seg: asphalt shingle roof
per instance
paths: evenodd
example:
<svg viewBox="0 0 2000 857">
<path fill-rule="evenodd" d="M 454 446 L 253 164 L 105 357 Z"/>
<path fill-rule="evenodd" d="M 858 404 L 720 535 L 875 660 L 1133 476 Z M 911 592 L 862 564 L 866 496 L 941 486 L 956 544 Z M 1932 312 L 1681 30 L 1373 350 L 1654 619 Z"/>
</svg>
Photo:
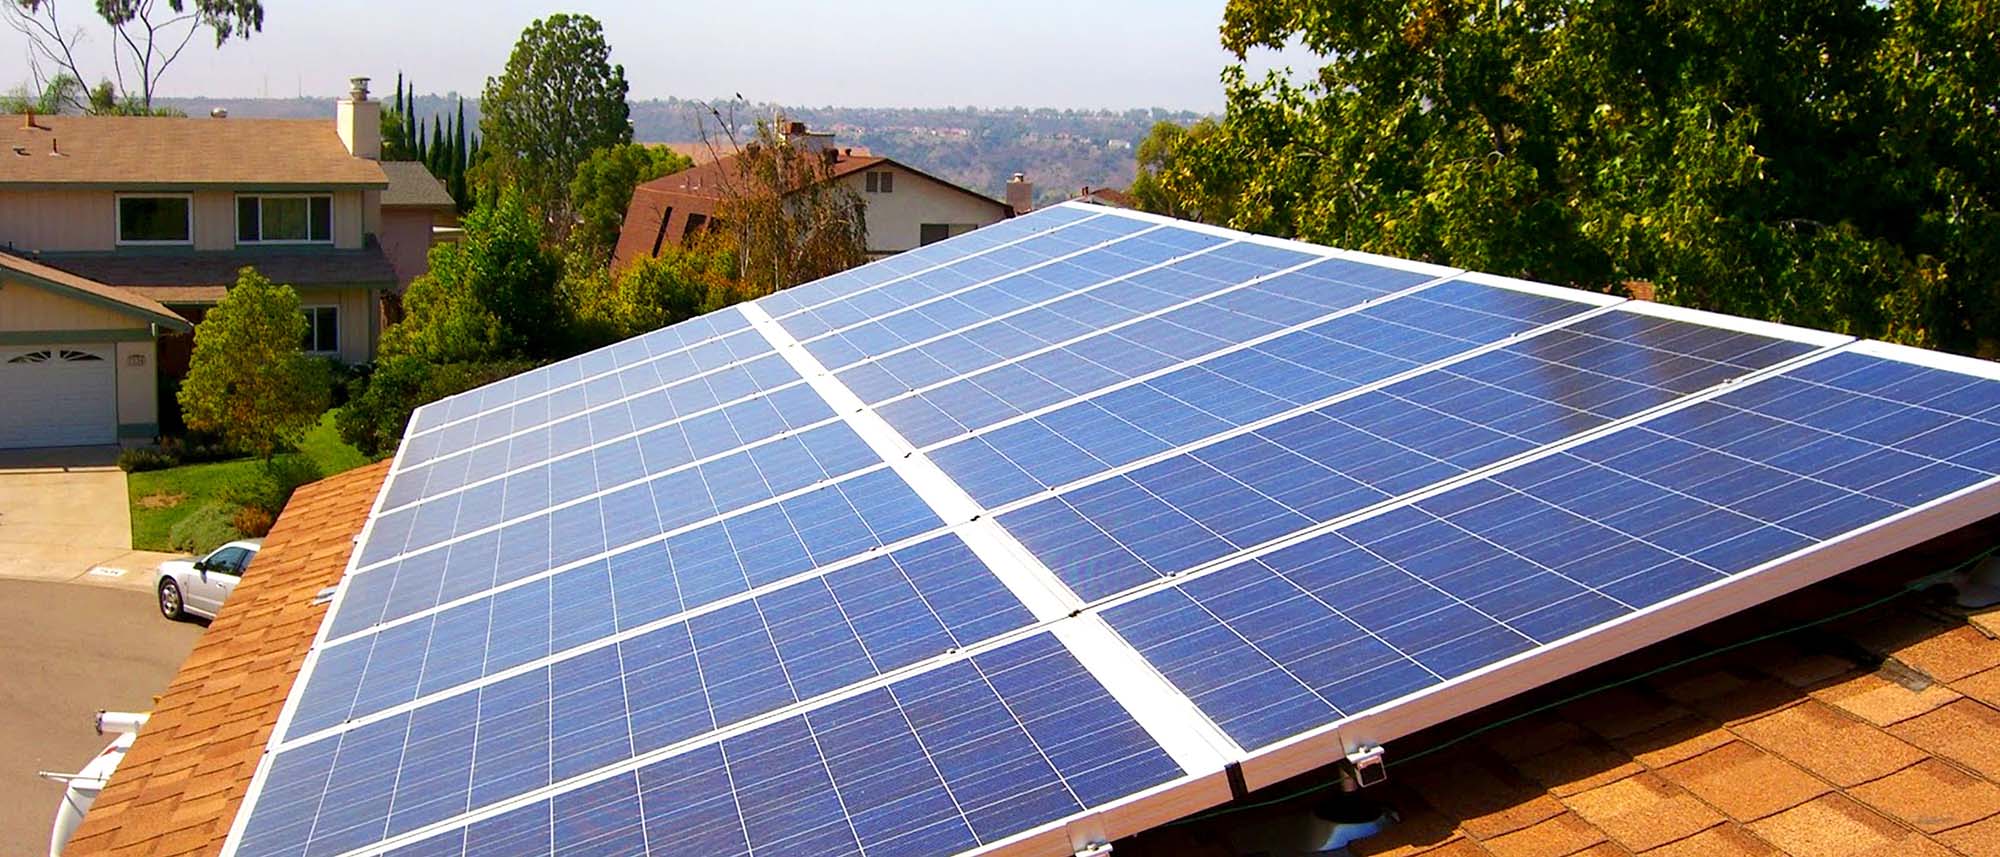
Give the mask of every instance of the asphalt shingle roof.
<svg viewBox="0 0 2000 857">
<path fill-rule="evenodd" d="M 0 115 L 0 185 L 64 185 L 113 187 L 126 190 L 223 185 L 244 188 L 327 187 L 331 186 L 386 187 L 388 179 L 375 161 L 352 156 L 342 143 L 332 120 L 94 116 L 35 116 L 33 126 L 22 115 Z"/>
</svg>

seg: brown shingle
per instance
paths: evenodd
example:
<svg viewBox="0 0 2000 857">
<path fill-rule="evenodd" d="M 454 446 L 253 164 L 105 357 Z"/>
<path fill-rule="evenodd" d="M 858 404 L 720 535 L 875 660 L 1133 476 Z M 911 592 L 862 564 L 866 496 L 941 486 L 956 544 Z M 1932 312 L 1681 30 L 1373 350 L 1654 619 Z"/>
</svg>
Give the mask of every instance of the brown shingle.
<svg viewBox="0 0 2000 857">
<path fill-rule="evenodd" d="M 326 607 L 311 605 L 312 594 L 340 580 L 354 536 L 364 521 L 390 465 L 384 462 L 329 478 L 298 490 L 267 537 L 258 559 L 258 574 L 246 577 L 159 699 L 148 723 L 64 852 L 72 857 L 143 855 L 150 857 L 217 854 Z M 230 664 L 230 670 L 209 668 L 214 664 Z"/>
<path fill-rule="evenodd" d="M 1906 743 L 1813 699 L 1766 717 L 1736 726 L 1736 733 L 1841 787 L 1848 787 L 1892 773 L 1920 760 L 1924 753 Z"/>
<path fill-rule="evenodd" d="M 1645 852 L 1646 857 L 1763 857 L 1780 853 L 1774 847 L 1760 839 L 1738 824 L 1730 823 L 1711 828 L 1695 835 Z"/>
<path fill-rule="evenodd" d="M 1422 763 L 1402 776 L 1405 787 L 1420 794 L 1440 811 L 1456 819 L 1467 833 L 1481 839 L 1493 837 L 1541 822 L 1562 812 L 1564 806 L 1545 791 L 1502 769 L 1498 762 L 1468 750 L 1440 763 Z"/>
<path fill-rule="evenodd" d="M 1880 855 L 1913 854 L 1929 843 L 1919 835 L 1875 813 L 1845 795 L 1829 794 L 1813 801 L 1750 824 L 1751 831 L 1788 854 L 1818 857 L 1850 857 L 1854 855 Z"/>
<path fill-rule="evenodd" d="M 1738 741 L 1662 770 L 1661 775 L 1691 792 L 1738 821 L 1750 821 L 1790 808 L 1831 790 L 1826 783 L 1791 764 L 1744 742 Z"/>
<path fill-rule="evenodd" d="M 1968 857 L 2000 857 L 2000 816 L 1993 816 L 1983 821 L 1939 834 L 1937 838 Z"/>
<path fill-rule="evenodd" d="M 352 156 L 341 141 L 332 120 L 86 116 L 36 116 L 36 128 L 29 128 L 23 116 L 0 116 L 0 156 L 0 185 L 45 185 L 98 186 L 134 190 L 224 185 L 267 189 L 387 186 L 387 179 L 375 161 Z M 18 145 L 34 156 L 17 158 L 10 150 Z M 48 156 L 52 148 L 61 150 L 62 157 Z"/>
<path fill-rule="evenodd" d="M 1993 706 L 2000 707 L 2000 668 L 1996 668 L 1953 682 L 1951 686 L 1955 691 L 1979 700 Z"/>
<path fill-rule="evenodd" d="M 1975 700 L 1961 699 L 1926 714 L 1890 727 L 1889 731 L 1917 746 L 1953 761 L 1990 779 L 2000 780 L 2000 712 Z"/>
<path fill-rule="evenodd" d="M 218 301 L 225 288 L 234 284 L 242 267 L 253 267 L 275 283 L 303 287 L 330 285 L 381 285 L 395 282 L 395 271 L 379 246 L 372 241 L 359 249 L 264 250 L 207 251 L 135 255 L 125 254 L 49 255 L 42 258 L 48 265 L 167 303 Z"/>
<path fill-rule="evenodd" d="M 1933 759 L 1928 759 L 1902 771 L 1850 790 L 1851 795 L 1885 813 L 1923 831 L 1934 833 L 1978 821 L 2000 812 L 2000 785 L 1970 775 L 1950 764 Z M 1989 735 L 1987 740 L 2000 740 L 2000 735 Z"/>
<path fill-rule="evenodd" d="M 1567 798 L 1563 801 L 1581 817 L 1601 829 L 1613 840 L 1632 851 L 1642 851 L 1689 836 L 1722 822 L 1724 818 L 1713 809 L 1655 774 L 1644 773 Z"/>
<path fill-rule="evenodd" d="M 1606 841 L 1605 833 L 1573 813 L 1566 812 L 1534 825 L 1482 842 L 1483 846 L 1496 857 L 1565 857 Z"/>
<path fill-rule="evenodd" d="M 1914 690 L 1904 684 L 1886 678 L 1880 673 L 1862 673 L 1815 691 L 1813 696 L 1878 726 L 1885 726 L 1920 715 L 1960 698 L 1960 694 L 1941 684 L 1930 684 L 1921 690 Z"/>
<path fill-rule="evenodd" d="M 116 287 L 86 276 L 31 260 L 0 249 L 0 270 L 12 275 L 4 278 L 23 280 L 39 287 L 75 294 L 90 300 L 112 304 L 143 319 L 177 330 L 191 330 L 192 325 L 152 297 Z"/>
<path fill-rule="evenodd" d="M 1913 621 L 1902 625 L 1903 636 L 1878 641 L 1883 647 L 1882 654 L 1895 659 L 1940 681 L 1951 681 L 1982 671 L 2000 666 L 2000 642 L 1990 638 L 1979 630 L 1968 625 L 1961 625 L 1939 632 L 1935 626 Z"/>
</svg>

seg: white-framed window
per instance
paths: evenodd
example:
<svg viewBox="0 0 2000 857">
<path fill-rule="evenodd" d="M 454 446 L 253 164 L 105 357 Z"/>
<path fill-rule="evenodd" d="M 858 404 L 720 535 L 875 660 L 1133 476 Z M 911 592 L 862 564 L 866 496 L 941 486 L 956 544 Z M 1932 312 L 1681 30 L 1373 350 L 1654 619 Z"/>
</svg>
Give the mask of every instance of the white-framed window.
<svg viewBox="0 0 2000 857">
<path fill-rule="evenodd" d="M 192 243 L 192 194 L 120 194 L 116 196 L 117 243 L 139 245 L 184 245 Z"/>
<path fill-rule="evenodd" d="M 237 243 L 295 244 L 300 243 L 331 243 L 331 195 L 243 195 L 237 197 Z"/>
<path fill-rule="evenodd" d="M 329 355 L 339 353 L 339 317 L 338 308 L 334 306 L 307 306 L 302 309 L 307 323 L 305 336 L 302 345 L 303 350 L 310 354 Z"/>
<path fill-rule="evenodd" d="M 866 193 L 893 193 L 893 186 L 894 172 L 885 170 L 867 171 L 864 180 Z"/>
</svg>

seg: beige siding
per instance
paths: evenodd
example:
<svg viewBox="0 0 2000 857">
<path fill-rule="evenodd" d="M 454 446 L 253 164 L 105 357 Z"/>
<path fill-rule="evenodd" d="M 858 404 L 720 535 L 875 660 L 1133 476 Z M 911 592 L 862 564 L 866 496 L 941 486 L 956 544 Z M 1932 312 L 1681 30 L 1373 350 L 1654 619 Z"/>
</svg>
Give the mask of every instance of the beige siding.
<svg viewBox="0 0 2000 857">
<path fill-rule="evenodd" d="M 895 174 L 892 193 L 865 193 L 865 171 L 841 179 L 866 203 L 867 246 L 871 253 L 901 252 L 920 246 L 921 224 L 930 223 L 989 225 L 1003 218 L 999 204 L 983 202 L 964 192 L 905 170 L 884 166 Z"/>
<path fill-rule="evenodd" d="M 157 425 L 158 418 L 157 380 L 158 376 L 156 342 L 149 340 L 118 343 L 116 347 L 116 373 L 118 422 L 122 425 Z"/>
<path fill-rule="evenodd" d="M 147 330 L 148 324 L 128 313 L 118 311 L 76 298 L 0 276 L 0 332 L 133 329 Z"/>
<path fill-rule="evenodd" d="M 334 219 L 332 235 L 335 247 L 345 249 L 356 249 L 362 247 L 364 231 L 364 191 L 349 190 L 333 192 L 332 210 Z M 377 195 L 377 209 L 379 212 L 379 195 Z"/>
<path fill-rule="evenodd" d="M 376 331 L 372 322 L 378 311 L 369 289 L 362 287 L 307 287 L 300 289 L 301 304 L 306 307 L 333 306 L 338 308 L 338 358 L 344 362 L 359 363 L 372 359 L 376 342 Z"/>
<path fill-rule="evenodd" d="M 236 194 L 224 191 L 204 191 L 193 194 L 194 241 L 196 250 L 227 251 L 236 247 Z"/>
<path fill-rule="evenodd" d="M 32 251 L 107 251 L 115 248 L 116 211 L 113 194 L 107 191 L 0 191 L 0 244 L 11 244 L 18 249 Z"/>
</svg>

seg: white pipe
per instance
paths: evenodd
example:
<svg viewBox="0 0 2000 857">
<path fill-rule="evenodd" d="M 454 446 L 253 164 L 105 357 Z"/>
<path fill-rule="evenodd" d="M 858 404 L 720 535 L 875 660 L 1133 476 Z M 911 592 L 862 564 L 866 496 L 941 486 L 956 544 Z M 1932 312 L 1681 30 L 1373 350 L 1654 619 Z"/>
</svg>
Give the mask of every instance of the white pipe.
<svg viewBox="0 0 2000 857">
<path fill-rule="evenodd" d="M 95 718 L 96 731 L 101 735 L 113 733 L 126 734 L 133 734 L 138 732 L 148 720 L 149 712 L 119 712 L 99 710 Z"/>
</svg>

